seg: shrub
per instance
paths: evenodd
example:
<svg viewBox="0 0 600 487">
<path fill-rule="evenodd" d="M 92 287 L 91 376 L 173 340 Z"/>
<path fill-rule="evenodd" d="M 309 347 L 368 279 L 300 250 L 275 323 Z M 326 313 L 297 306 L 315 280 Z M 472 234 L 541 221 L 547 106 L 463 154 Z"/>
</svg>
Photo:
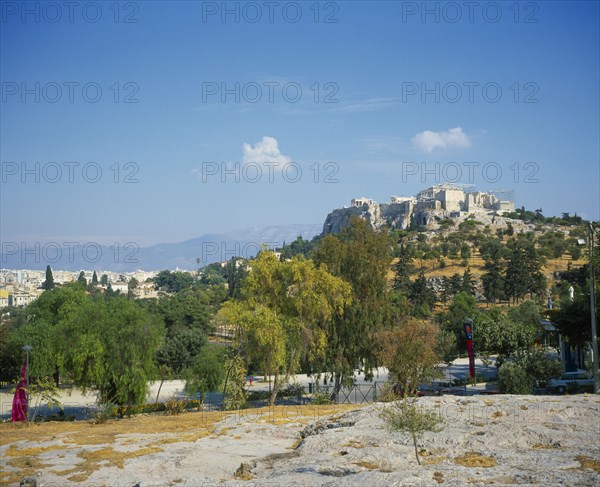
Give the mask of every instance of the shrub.
<svg viewBox="0 0 600 487">
<path fill-rule="evenodd" d="M 506 362 L 499 368 L 499 384 L 501 393 L 516 394 L 527 394 L 531 393 L 531 381 L 523 367 L 519 364 Z"/>
<path fill-rule="evenodd" d="M 279 394 L 280 396 L 285 397 L 291 397 L 300 396 L 304 394 L 305 392 L 305 387 L 298 383 L 291 383 L 293 384 L 288 384 Z"/>
<path fill-rule="evenodd" d="M 425 411 L 420 407 L 415 404 L 415 400 L 406 399 L 393 404 L 393 406 L 385 409 L 381 412 L 381 416 L 385 423 L 388 430 L 392 432 L 397 431 L 410 433 L 412 437 L 417 461 L 420 464 L 417 445 L 417 439 L 422 437 L 426 431 L 438 432 L 442 430 L 443 421 L 441 417 L 434 413 Z"/>
<path fill-rule="evenodd" d="M 313 396 L 313 397 L 311 401 L 311 404 L 318 405 L 327 405 L 332 403 L 332 402 L 328 394 L 324 393 L 318 393 Z"/>
<path fill-rule="evenodd" d="M 165 407 L 165 411 L 170 415 L 177 415 L 186 411 L 187 401 L 183 399 L 172 398 L 164 403 Z"/>
<path fill-rule="evenodd" d="M 114 403 L 109 402 L 105 403 L 101 403 L 94 409 L 90 410 L 90 418 L 93 424 L 101 424 L 106 422 L 107 420 L 115 418 L 117 414 L 117 407 Z"/>
</svg>

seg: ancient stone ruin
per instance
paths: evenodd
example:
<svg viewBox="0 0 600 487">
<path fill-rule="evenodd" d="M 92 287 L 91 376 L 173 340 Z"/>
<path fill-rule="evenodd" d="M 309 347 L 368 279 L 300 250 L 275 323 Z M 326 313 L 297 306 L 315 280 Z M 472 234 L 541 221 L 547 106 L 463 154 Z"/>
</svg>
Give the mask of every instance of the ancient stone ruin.
<svg viewBox="0 0 600 487">
<path fill-rule="evenodd" d="M 351 200 L 351 206 L 333 210 L 327 217 L 323 227 L 323 235 L 330 233 L 339 233 L 348 223 L 353 216 L 357 216 L 367 221 L 376 229 L 386 225 L 391 228 L 406 229 L 412 224 L 420 226 L 428 226 L 434 222 L 447 218 L 456 218 L 467 215 L 501 215 L 506 212 L 514 212 L 514 202 L 509 199 L 500 199 L 495 193 L 478 191 L 466 192 L 462 186 L 445 184 L 435 185 L 419 192 L 416 196 L 392 196 L 390 203 L 378 203 L 374 200 L 362 197 Z"/>
</svg>

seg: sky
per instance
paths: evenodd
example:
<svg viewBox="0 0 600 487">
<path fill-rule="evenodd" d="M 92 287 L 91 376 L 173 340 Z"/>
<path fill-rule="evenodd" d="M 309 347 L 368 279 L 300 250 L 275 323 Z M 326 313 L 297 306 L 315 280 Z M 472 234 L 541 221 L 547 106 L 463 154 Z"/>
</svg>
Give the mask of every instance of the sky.
<svg viewBox="0 0 600 487">
<path fill-rule="evenodd" d="M 185 240 L 205 234 L 255 226 L 323 222 L 328 212 L 362 196 L 386 203 L 392 195 L 413 195 L 432 184 L 462 183 L 472 190 L 513 190 L 516 204 L 551 216 L 566 212 L 600 220 L 600 15 L 599 2 L 404 2 L 400 1 L 278 2 L 196 2 L 192 1 L 84 2 L 1 2 L 0 30 L 0 155 L 1 167 L 0 224 L 1 242 L 135 242 L 141 246 Z"/>
</svg>

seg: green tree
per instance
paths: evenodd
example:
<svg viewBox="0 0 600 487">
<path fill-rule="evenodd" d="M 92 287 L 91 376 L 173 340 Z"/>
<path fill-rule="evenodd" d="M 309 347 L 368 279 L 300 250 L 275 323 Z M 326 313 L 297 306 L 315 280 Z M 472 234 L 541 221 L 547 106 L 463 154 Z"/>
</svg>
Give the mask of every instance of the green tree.
<svg viewBox="0 0 600 487">
<path fill-rule="evenodd" d="M 471 249 L 469 245 L 465 243 L 463 243 L 460 248 L 460 255 L 462 259 L 467 260 L 471 257 Z"/>
<path fill-rule="evenodd" d="M 262 251 L 252 263 L 252 271 L 247 277 L 242 300 L 232 300 L 223 304 L 218 316 L 226 325 L 237 327 L 239 344 L 249 363 L 257 360 L 267 375 L 273 375 L 274 381 L 269 403 L 273 404 L 279 391 L 299 366 L 303 356 L 313 363 L 325 358 L 326 344 L 334 317 L 344 312 L 344 306 L 351 302 L 351 287 L 341 279 L 335 277 L 325 270 L 316 268 L 312 261 L 296 257 L 288 262 L 280 262 L 272 252 Z"/>
<path fill-rule="evenodd" d="M 338 235 L 328 235 L 319 242 L 313 254 L 317 265 L 325 264 L 331 273 L 347 281 L 352 287 L 353 300 L 344 306 L 344 312 L 335 316 L 327 334 L 328 338 L 325 363 L 322 370 L 333 372 L 336 398 L 342 384 L 351 382 L 355 369 L 362 365 L 367 377 L 372 377 L 372 369 L 377 365 L 372 345 L 372 335 L 389 320 L 388 291 L 387 274 L 391 260 L 389 240 L 386 231 L 375 231 L 362 219 L 356 218 Z"/>
<path fill-rule="evenodd" d="M 45 281 L 43 282 L 42 287 L 45 290 L 50 290 L 54 288 L 55 286 L 53 275 L 50 265 L 47 265 L 45 277 Z"/>
<path fill-rule="evenodd" d="M 289 244 L 284 244 L 281 250 L 282 257 L 285 259 L 291 259 L 292 257 L 301 255 L 307 258 L 310 251 L 312 249 L 313 243 L 302 238 L 302 236 L 298 236 L 294 241 Z"/>
<path fill-rule="evenodd" d="M 408 296 L 410 292 L 412 284 L 410 277 L 414 270 L 412 251 L 411 251 L 410 247 L 400 243 L 397 254 L 398 260 L 394 267 L 394 276 L 393 287 L 394 291 L 400 292 L 406 296 Z"/>
<path fill-rule="evenodd" d="M 102 286 L 108 286 L 109 282 L 108 275 L 106 274 L 104 274 L 101 276 L 100 283 Z"/>
<path fill-rule="evenodd" d="M 546 280 L 541 271 L 542 262 L 535 248 L 534 241 L 525 237 L 512 239 L 508 245 L 510 253 L 507 265 L 505 278 L 506 278 L 505 288 L 507 296 L 513 299 L 513 302 L 517 302 L 528 294 L 533 295 L 543 295 L 546 289 Z"/>
<path fill-rule="evenodd" d="M 189 272 L 176 271 L 172 272 L 168 270 L 164 270 L 159 272 L 157 276 L 154 279 L 155 286 L 157 290 L 160 290 L 165 292 L 174 293 L 190 288 L 193 282 L 193 278 Z"/>
<path fill-rule="evenodd" d="M 93 274 L 91 283 L 93 286 L 97 286 L 98 284 L 98 279 L 96 271 L 94 271 Z"/>
<path fill-rule="evenodd" d="M 513 394 L 530 394 L 534 392 L 535 387 L 544 385 L 550 379 L 559 376 L 562 370 L 561 364 L 558 360 L 551 358 L 541 347 L 533 347 L 519 350 L 514 355 L 514 361 L 510 362 L 506 362 L 499 368 L 499 379 L 501 392 Z"/>
<path fill-rule="evenodd" d="M 438 353 L 438 340 L 439 330 L 438 326 L 427 321 L 412 318 L 398 323 L 393 327 L 377 332 L 375 344 L 380 364 L 387 368 L 396 383 L 401 384 L 404 390 L 411 394 L 416 394 L 416 389 L 419 384 L 430 381 L 439 375 L 438 364 L 442 361 Z"/>
<path fill-rule="evenodd" d="M 64 363 L 77 384 L 85 389 L 98 388 L 100 402 L 112 402 L 118 404 L 140 404 L 146 400 L 148 389 L 148 381 L 154 377 L 154 357 L 164 332 L 163 325 L 145 310 L 141 308 L 134 302 L 120 296 L 109 299 L 97 295 L 81 305 L 71 313 L 61 328 L 63 334 L 70 337 L 69 346 L 64 352 Z"/>
<path fill-rule="evenodd" d="M 225 371 L 223 364 L 225 363 L 227 352 L 226 348 L 220 345 L 212 344 L 207 344 L 196 356 L 192 365 L 184 371 L 184 377 L 186 381 L 185 390 L 187 394 L 200 394 L 203 401 L 206 393 L 217 390 L 222 387 L 225 377 Z"/>
<path fill-rule="evenodd" d="M 213 301 L 213 292 L 209 289 L 189 289 L 160 299 L 150 301 L 147 305 L 148 311 L 164 324 L 166 333 L 156 353 L 156 361 L 158 365 L 168 369 L 172 377 L 179 378 L 183 370 L 191 366 L 194 362 L 197 355 L 206 344 L 208 335 L 213 331 L 214 327 L 212 321 L 216 312 L 216 305 Z"/>
<path fill-rule="evenodd" d="M 464 292 L 468 294 L 475 295 L 476 291 L 476 282 L 471 273 L 469 268 L 467 267 L 464 272 L 461 280 L 461 284 L 460 291 Z"/>
<path fill-rule="evenodd" d="M 430 315 L 434 307 L 437 300 L 437 296 L 434 290 L 428 286 L 427 281 L 423 272 L 421 272 L 416 280 L 412 284 L 409 295 L 409 299 L 414 307 L 414 312 L 415 316 L 426 317 Z"/>
<path fill-rule="evenodd" d="M 245 266 L 239 258 L 233 257 L 227 262 L 225 270 L 228 289 L 227 294 L 228 298 L 239 298 L 240 296 L 242 284 L 247 275 L 247 271 Z"/>
<path fill-rule="evenodd" d="M 505 287 L 506 284 L 503 272 L 502 257 L 502 248 L 500 244 L 493 244 L 487 248 L 485 255 L 482 250 L 485 261 L 484 268 L 486 272 L 481 277 L 484 294 L 487 300 L 493 303 L 500 301 L 506 298 Z M 495 239 L 491 242 L 497 242 Z"/>
<path fill-rule="evenodd" d="M 223 408 L 226 410 L 233 410 L 241 408 L 246 404 L 246 392 L 244 388 L 246 377 L 246 367 L 242 358 L 238 355 L 231 355 L 226 361 L 224 365 L 225 373 L 225 377 L 223 383 Z"/>
<path fill-rule="evenodd" d="M 578 244 L 574 244 L 569 248 L 569 252 L 571 256 L 572 260 L 578 260 L 580 259 L 582 255 L 582 251 Z"/>
<path fill-rule="evenodd" d="M 59 288 L 55 288 L 44 292 L 18 315 L 18 322 L 14 324 L 14 329 L 9 338 L 13 349 L 20 350 L 24 344 L 32 345 L 30 371 L 31 376 L 40 378 L 52 376 L 58 387 L 64 360 L 64 352 L 70 348 L 70 340 L 65 340 L 66 336 L 62 330 L 62 326 L 78 308 L 86 303 L 89 299 L 84 290 L 78 283 L 72 283 Z"/>
<path fill-rule="evenodd" d="M 83 271 L 81 271 L 77 280 L 77 282 L 85 288 L 86 286 L 87 288 L 87 281 L 85 277 L 85 272 Z"/>
<path fill-rule="evenodd" d="M 520 349 L 529 346 L 534 342 L 539 326 L 539 320 L 537 323 L 516 321 L 498 309 L 493 309 L 488 312 L 480 314 L 478 319 L 473 328 L 474 343 L 479 351 L 487 353 L 496 353 L 503 357 L 508 356 Z"/>
</svg>

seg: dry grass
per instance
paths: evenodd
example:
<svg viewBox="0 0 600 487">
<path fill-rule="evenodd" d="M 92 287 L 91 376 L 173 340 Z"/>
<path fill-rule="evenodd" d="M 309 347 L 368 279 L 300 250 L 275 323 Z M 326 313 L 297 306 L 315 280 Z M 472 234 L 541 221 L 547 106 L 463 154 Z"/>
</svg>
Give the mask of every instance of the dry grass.
<svg viewBox="0 0 600 487">
<path fill-rule="evenodd" d="M 433 479 L 439 483 L 443 483 L 444 482 L 443 473 L 438 471 L 435 471 L 433 475 Z"/>
<path fill-rule="evenodd" d="M 428 456 L 430 457 L 425 457 L 420 459 L 422 465 L 435 465 L 441 463 L 446 458 L 443 456 Z"/>
<path fill-rule="evenodd" d="M 474 452 L 468 452 L 463 455 L 455 458 L 454 459 L 454 463 L 460 465 L 468 467 L 481 467 L 486 468 L 493 467 L 497 465 L 495 458 L 488 456 L 482 455 L 478 453 Z"/>
<path fill-rule="evenodd" d="M 228 412 L 190 412 L 176 416 L 160 415 L 146 415 L 108 421 L 99 425 L 86 421 L 70 422 L 21 423 L 0 423 L 0 446 L 10 445 L 6 451 L 7 465 L 19 470 L 15 472 L 0 472 L 0 485 L 16 483 L 25 476 L 32 475 L 41 470 L 50 470 L 75 482 L 85 482 L 94 471 L 107 466 L 122 468 L 127 459 L 163 451 L 162 445 L 179 442 L 191 442 L 215 434 L 217 423 L 232 416 L 240 422 L 266 422 L 275 424 L 306 423 L 322 417 L 358 409 L 363 406 L 351 405 L 332 405 L 292 407 L 279 406 Z M 38 456 L 52 450 L 68 450 L 75 447 L 85 448 L 78 456 L 83 460 L 82 465 L 55 471 L 52 466 Z M 138 449 L 128 452 L 114 449 L 113 445 L 137 445 Z M 46 446 L 29 446 L 55 440 L 59 444 Z M 230 428 L 222 427 L 218 435 L 226 435 Z M 20 449 L 15 442 L 25 442 Z"/>
<path fill-rule="evenodd" d="M 575 458 L 581 465 L 580 469 L 593 469 L 596 473 L 600 474 L 600 461 L 584 455 L 579 455 Z"/>
<path fill-rule="evenodd" d="M 389 473 L 393 471 L 392 467 L 386 462 L 382 464 L 377 462 L 365 459 L 366 460 L 360 460 L 352 463 L 356 465 L 371 471 L 375 470 L 380 472 Z"/>
<path fill-rule="evenodd" d="M 495 484 L 504 485 L 512 485 L 520 483 L 518 479 L 514 477 L 506 476 L 498 476 L 500 477 L 478 478 L 472 478 L 468 479 L 468 483 L 483 484 L 488 484 L 497 485 Z"/>
<path fill-rule="evenodd" d="M 367 460 L 359 460 L 361 461 L 352 462 L 353 464 L 364 468 L 368 470 L 379 470 L 381 466 L 377 463 Z"/>
<path fill-rule="evenodd" d="M 17 446 L 13 444 L 3 453 L 7 456 L 16 457 L 37 456 L 44 452 L 56 450 L 61 450 L 65 447 L 61 445 L 51 445 L 43 447 L 35 447 L 17 448 Z"/>
<path fill-rule="evenodd" d="M 357 449 L 361 449 L 365 447 L 364 443 L 363 445 L 359 440 L 354 439 L 350 439 L 345 443 L 339 446 L 346 447 L 351 447 Z"/>
</svg>

